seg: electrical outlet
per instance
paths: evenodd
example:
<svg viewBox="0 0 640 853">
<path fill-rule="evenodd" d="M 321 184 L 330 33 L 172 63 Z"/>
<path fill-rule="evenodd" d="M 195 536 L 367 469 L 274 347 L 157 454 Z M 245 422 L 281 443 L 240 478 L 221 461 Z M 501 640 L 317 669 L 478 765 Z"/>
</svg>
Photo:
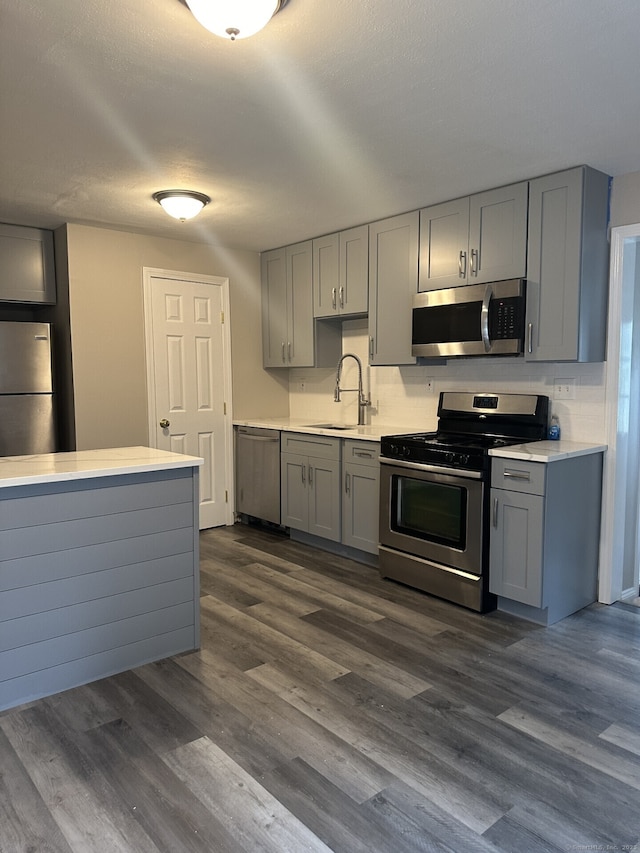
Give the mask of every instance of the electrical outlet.
<svg viewBox="0 0 640 853">
<path fill-rule="evenodd" d="M 305 392 L 306 388 L 306 384 L 305 380 L 300 380 L 299 383 L 299 391 L 301 392 Z"/>
<path fill-rule="evenodd" d="M 554 382 L 554 399 L 559 400 L 566 400 L 575 399 L 575 378 L 567 378 L 565 379 L 556 379 Z"/>
<path fill-rule="evenodd" d="M 426 391 L 430 394 L 434 393 L 435 387 L 434 381 L 430 379 L 427 379 L 425 385 Z"/>
</svg>

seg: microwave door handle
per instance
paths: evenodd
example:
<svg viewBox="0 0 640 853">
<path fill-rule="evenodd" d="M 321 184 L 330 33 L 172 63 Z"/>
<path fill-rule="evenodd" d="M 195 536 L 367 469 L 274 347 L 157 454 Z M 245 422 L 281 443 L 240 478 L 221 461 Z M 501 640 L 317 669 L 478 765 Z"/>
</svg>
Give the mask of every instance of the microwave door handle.
<svg viewBox="0 0 640 853">
<path fill-rule="evenodd" d="M 485 352 L 490 352 L 491 348 L 491 341 L 489 335 L 489 308 L 493 293 L 491 285 L 487 285 L 482 303 L 481 316 L 481 334 Z"/>
</svg>

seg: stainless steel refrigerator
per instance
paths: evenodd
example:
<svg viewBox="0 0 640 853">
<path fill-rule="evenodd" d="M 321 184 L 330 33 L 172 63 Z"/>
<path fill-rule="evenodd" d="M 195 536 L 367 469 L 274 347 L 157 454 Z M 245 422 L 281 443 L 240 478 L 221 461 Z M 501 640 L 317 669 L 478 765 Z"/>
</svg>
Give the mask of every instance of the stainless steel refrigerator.
<svg viewBox="0 0 640 853">
<path fill-rule="evenodd" d="M 56 448 L 51 346 L 51 328 L 48 323 L 28 322 L 0 322 L 0 456 L 11 456 L 54 452 Z"/>
</svg>

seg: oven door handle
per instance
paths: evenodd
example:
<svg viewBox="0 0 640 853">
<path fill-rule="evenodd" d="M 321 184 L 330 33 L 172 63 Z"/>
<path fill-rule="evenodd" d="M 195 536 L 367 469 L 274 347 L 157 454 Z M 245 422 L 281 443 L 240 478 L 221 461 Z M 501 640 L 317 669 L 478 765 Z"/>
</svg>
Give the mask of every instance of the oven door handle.
<svg viewBox="0 0 640 853">
<path fill-rule="evenodd" d="M 493 291 L 491 285 L 487 285 L 482 303 L 481 316 L 481 335 L 485 351 L 486 353 L 490 352 L 492 344 L 489 334 L 489 315 L 490 303 L 493 296 Z"/>
<path fill-rule="evenodd" d="M 483 479 L 483 472 L 460 469 L 414 462 L 410 462 L 402 460 L 389 459 L 385 457 L 379 457 L 379 461 L 381 465 L 386 465 L 429 473 L 442 474 L 467 479 L 479 480 Z"/>
</svg>

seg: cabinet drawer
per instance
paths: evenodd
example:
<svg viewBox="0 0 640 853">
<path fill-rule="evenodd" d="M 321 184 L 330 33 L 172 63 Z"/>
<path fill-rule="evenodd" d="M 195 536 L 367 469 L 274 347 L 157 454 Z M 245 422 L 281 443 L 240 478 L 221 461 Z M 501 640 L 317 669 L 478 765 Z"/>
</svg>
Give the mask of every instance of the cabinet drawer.
<svg viewBox="0 0 640 853">
<path fill-rule="evenodd" d="M 368 466 L 379 466 L 378 460 L 380 452 L 380 446 L 378 442 L 368 441 L 344 440 L 343 449 L 343 461 L 346 463 L 351 463 Z"/>
<path fill-rule="evenodd" d="M 535 495 L 543 495 L 545 491 L 545 483 L 546 467 L 545 463 L 523 461 L 494 457 L 492 461 L 491 476 L 491 487 Z"/>
<path fill-rule="evenodd" d="M 282 432 L 281 437 L 281 452 L 299 454 L 305 456 L 311 456 L 319 458 L 340 460 L 340 439 L 331 437 L 298 433 Z"/>
</svg>

